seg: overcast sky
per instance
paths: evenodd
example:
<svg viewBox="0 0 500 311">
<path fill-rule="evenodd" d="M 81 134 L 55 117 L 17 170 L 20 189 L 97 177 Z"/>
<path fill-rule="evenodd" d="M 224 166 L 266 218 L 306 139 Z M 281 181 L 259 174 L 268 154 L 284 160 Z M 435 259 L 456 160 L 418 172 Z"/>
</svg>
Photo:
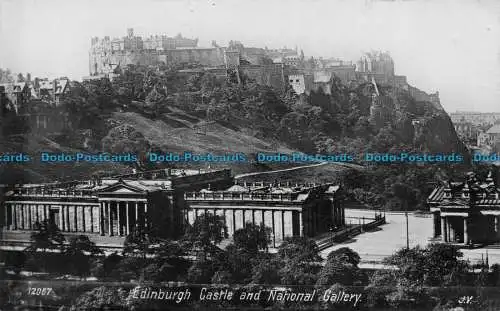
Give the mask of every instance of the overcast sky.
<svg viewBox="0 0 500 311">
<path fill-rule="evenodd" d="M 446 110 L 500 111 L 500 0 L 423 0 L 403 1 L 335 0 L 0 0 L 0 67 L 10 69 L 15 72 L 31 72 L 33 76 L 48 77 L 67 76 L 76 80 L 88 74 L 88 53 L 91 37 L 108 35 L 114 38 L 125 35 L 127 27 L 134 27 L 136 35 L 165 34 L 173 36 L 180 33 L 188 37 L 198 37 L 202 46 L 208 46 L 211 40 L 215 40 L 221 45 L 226 45 L 229 40 L 240 40 L 244 45 L 276 48 L 285 46 L 302 48 L 306 56 L 337 57 L 348 60 L 356 60 L 362 52 L 377 49 L 389 51 L 395 60 L 396 74 L 406 75 L 410 83 L 427 92 L 440 91 L 442 103 Z"/>
</svg>

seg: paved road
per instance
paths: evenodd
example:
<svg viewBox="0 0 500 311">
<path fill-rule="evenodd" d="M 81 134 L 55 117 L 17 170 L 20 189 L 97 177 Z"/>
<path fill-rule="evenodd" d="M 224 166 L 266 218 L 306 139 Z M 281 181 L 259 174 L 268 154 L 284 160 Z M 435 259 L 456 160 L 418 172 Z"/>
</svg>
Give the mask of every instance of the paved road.
<svg viewBox="0 0 500 311">
<path fill-rule="evenodd" d="M 396 250 L 406 246 L 406 223 L 404 213 L 386 213 L 387 224 L 386 224 L 371 232 L 366 232 L 340 244 L 331 247 L 322 251 L 322 255 L 326 257 L 332 250 L 342 247 L 349 247 L 360 254 L 362 261 L 380 261 L 385 257 L 392 255 Z M 432 218 L 425 218 L 410 214 L 409 216 L 410 248 L 418 245 L 425 246 L 432 234 Z M 372 211 L 346 209 L 346 217 L 374 217 L 374 212 Z M 349 223 L 349 218 L 345 220 Z M 354 224 L 357 221 L 352 220 Z"/>
<path fill-rule="evenodd" d="M 388 223 L 382 226 L 376 231 L 363 233 L 345 242 L 326 249 L 321 252 L 322 256 L 326 258 L 329 252 L 340 247 L 349 247 L 359 253 L 362 261 L 369 265 L 367 262 L 379 262 L 385 257 L 389 256 L 399 249 L 406 246 L 406 223 L 404 213 L 396 213 L 386 213 L 386 219 Z M 429 244 L 433 233 L 433 222 L 431 215 L 423 215 L 409 214 L 409 236 L 410 248 L 417 245 L 424 246 Z M 488 260 L 490 264 L 496 263 L 500 264 L 500 244 L 478 249 L 463 249 L 464 259 L 467 259 L 474 263 L 478 262 L 488 254 Z M 346 209 L 346 217 L 373 217 L 374 212 L 365 210 L 354 210 Z"/>
<path fill-rule="evenodd" d="M 339 166 L 357 169 L 366 169 L 363 166 L 356 164 L 345 162 L 320 162 L 320 163 L 298 166 L 290 168 L 284 169 L 274 170 L 259 172 L 246 173 L 237 175 L 233 178 L 238 179 L 251 176 L 266 174 L 270 174 L 283 172 L 297 170 L 310 168 L 329 164 Z"/>
<path fill-rule="evenodd" d="M 241 174 L 235 176 L 234 178 L 237 179 L 252 176 L 265 174 L 269 174 L 282 172 L 291 171 L 295 170 L 309 168 L 325 165 L 329 162 L 322 162 L 320 163 L 319 163 L 308 165 L 294 167 L 285 169 L 275 170 L 260 172 L 256 172 Z"/>
</svg>

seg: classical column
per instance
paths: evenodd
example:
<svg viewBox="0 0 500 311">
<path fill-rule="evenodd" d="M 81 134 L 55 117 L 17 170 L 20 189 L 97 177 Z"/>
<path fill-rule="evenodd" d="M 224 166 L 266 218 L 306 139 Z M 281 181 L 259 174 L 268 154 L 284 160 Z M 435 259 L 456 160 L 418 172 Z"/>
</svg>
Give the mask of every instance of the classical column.
<svg viewBox="0 0 500 311">
<path fill-rule="evenodd" d="M 433 217 L 433 236 L 434 238 L 437 237 L 438 233 L 437 222 L 438 217 L 437 213 L 432 213 Z"/>
<path fill-rule="evenodd" d="M 234 209 L 232 210 L 233 218 L 233 235 L 236 230 L 236 209 Z"/>
<path fill-rule="evenodd" d="M 144 216 L 145 226 L 147 229 L 148 225 L 148 219 L 149 221 L 148 212 L 148 203 L 146 202 L 144 202 Z"/>
<path fill-rule="evenodd" d="M 120 203 L 122 203 L 118 201 L 116 202 L 117 216 L 117 220 L 118 236 L 120 236 L 122 235 L 121 220 L 121 215 L 120 210 L 121 208 Z"/>
<path fill-rule="evenodd" d="M 275 212 L 271 211 L 272 221 L 272 228 L 273 238 L 272 236 L 273 242 L 273 247 L 276 247 L 276 237 L 275 224 L 274 213 Z"/>
<path fill-rule="evenodd" d="M 44 220 L 48 220 L 47 211 L 48 207 L 47 205 L 43 205 Z"/>
<path fill-rule="evenodd" d="M 60 208 L 60 214 L 59 212 L 61 231 L 65 231 L 65 220 L 64 209 L 62 205 Z"/>
<path fill-rule="evenodd" d="M 285 234 L 286 230 L 285 232 L 285 211 L 282 210 L 281 213 L 281 222 L 282 226 L 281 226 L 282 231 L 282 235 L 283 239 L 283 241 L 286 235 Z"/>
<path fill-rule="evenodd" d="M 441 233 L 442 241 L 444 242 L 448 242 L 447 235 L 447 224 L 446 217 L 441 216 Z"/>
<path fill-rule="evenodd" d="M 39 207 L 40 207 L 37 203 L 36 208 L 36 221 L 40 223 L 41 222 L 40 219 L 41 218 L 39 214 Z"/>
<path fill-rule="evenodd" d="M 25 217 L 24 208 L 24 204 L 20 204 L 21 216 L 21 229 L 25 229 Z"/>
<path fill-rule="evenodd" d="M 299 236 L 304 236 L 303 227 L 303 215 L 302 211 L 299 211 L 298 215 L 299 219 Z"/>
<path fill-rule="evenodd" d="M 28 222 L 27 227 L 28 229 L 32 229 L 32 215 L 31 211 L 32 207 L 29 203 L 27 206 L 27 218 Z"/>
<path fill-rule="evenodd" d="M 451 222 L 451 218 L 449 218 L 448 220 L 447 218 L 448 234 L 448 241 L 450 242 L 454 242 L 454 234 Z"/>
<path fill-rule="evenodd" d="M 11 205 L 12 209 L 12 217 L 13 225 L 13 229 L 16 230 L 18 229 L 17 224 L 17 211 L 16 204 L 13 204 Z"/>
<path fill-rule="evenodd" d="M 67 230 L 69 233 L 71 228 L 70 223 L 69 206 L 69 205 L 62 206 L 65 211 L 66 215 L 66 222 Z"/>
<path fill-rule="evenodd" d="M 112 236 L 113 235 L 112 228 L 112 219 L 111 215 L 110 202 L 108 201 L 106 201 L 107 214 L 108 224 L 108 236 Z"/>
<path fill-rule="evenodd" d="M 463 234 L 463 243 L 466 245 L 468 245 L 469 241 L 468 228 L 468 219 L 469 218 L 465 217 L 463 219 L 463 224 L 464 228 L 463 229 L 464 233 Z"/>
<path fill-rule="evenodd" d="M 134 201 L 135 209 L 135 224 L 137 227 L 138 220 L 138 216 L 139 212 L 138 205 L 139 205 L 137 201 Z"/>
<path fill-rule="evenodd" d="M 94 206 L 90 206 L 89 213 L 90 211 L 90 232 L 93 233 L 94 231 L 94 223 L 93 214 Z"/>
<path fill-rule="evenodd" d="M 126 235 L 129 235 L 130 233 L 130 219 L 129 212 L 130 214 L 129 206 L 130 202 L 127 201 L 125 204 L 126 212 Z"/>
<path fill-rule="evenodd" d="M 8 212 L 9 208 L 7 207 L 10 206 L 6 203 L 2 206 L 4 206 L 4 214 L 5 218 L 4 227 L 7 231 L 9 229 L 8 218 Z"/>
<path fill-rule="evenodd" d="M 102 237 L 104 234 L 104 202 L 100 202 L 99 207 L 99 232 Z"/>
<path fill-rule="evenodd" d="M 85 211 L 85 205 L 83 205 L 82 207 L 81 205 L 82 215 L 82 231 L 85 232 L 86 232 L 86 226 Z"/>
<path fill-rule="evenodd" d="M 74 222 L 74 232 L 77 232 L 78 230 L 78 223 L 77 216 L 78 212 L 77 207 L 79 206 L 75 205 L 74 206 L 74 216 L 73 214 Z"/>
</svg>

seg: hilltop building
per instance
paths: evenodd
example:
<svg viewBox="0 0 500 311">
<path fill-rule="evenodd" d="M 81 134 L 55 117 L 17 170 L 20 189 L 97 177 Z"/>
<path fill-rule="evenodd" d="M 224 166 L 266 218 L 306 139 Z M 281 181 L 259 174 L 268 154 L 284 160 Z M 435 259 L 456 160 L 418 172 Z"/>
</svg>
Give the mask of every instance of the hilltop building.
<svg viewBox="0 0 500 311">
<path fill-rule="evenodd" d="M 427 202 L 433 215 L 434 223 L 434 237 L 440 237 L 443 242 L 468 244 L 473 243 L 487 243 L 500 241 L 500 201 L 499 197 L 500 191 L 490 172 L 485 182 L 480 182 L 471 172 L 465 182 L 450 182 L 443 186 L 437 187 L 429 196 Z"/>
<path fill-rule="evenodd" d="M 356 74 L 359 80 L 370 81 L 373 79 L 379 84 L 390 84 L 394 79 L 394 62 L 392 58 L 388 52 L 374 52 L 370 52 L 364 53 L 358 61 L 356 65 Z"/>
<path fill-rule="evenodd" d="M 277 183 L 266 184 L 262 182 L 252 183 L 236 184 L 222 191 L 216 191 L 205 189 L 198 192 L 187 192 L 184 197 L 187 204 L 187 221 L 192 224 L 199 216 L 205 213 L 210 213 L 222 216 L 225 219 L 229 236 L 233 235 L 235 231 L 244 227 L 246 223 L 263 224 L 271 229 L 271 235 L 272 245 L 276 247 L 282 242 L 285 237 L 294 236 L 306 236 L 313 237 L 322 233 L 328 232 L 334 228 L 339 229 L 345 225 L 345 217 L 340 187 L 330 184 L 311 184 L 297 185 Z"/>
<path fill-rule="evenodd" d="M 2 205 L 3 226 L 0 238 L 0 247 L 13 247 L 26 246 L 29 242 L 34 223 L 38 221 L 49 220 L 58 226 L 64 235 L 69 236 L 85 234 L 100 247 L 109 248 L 122 248 L 125 237 L 140 223 L 146 227 L 153 225 L 162 229 L 162 234 L 169 237 L 175 237 L 182 233 L 185 224 L 184 219 L 185 204 L 183 195 L 185 191 L 193 191 L 208 187 L 215 189 L 223 188 L 233 183 L 230 170 L 208 171 L 175 169 L 167 169 L 64 184 L 28 185 L 16 187 L 4 194 Z"/>
<path fill-rule="evenodd" d="M 108 75 L 116 74 L 117 68 L 129 65 L 143 65 L 148 66 L 152 65 L 182 63 L 197 63 L 208 66 L 219 66 L 224 65 L 224 52 L 222 48 L 214 46 L 207 48 L 201 48 L 197 46 L 199 40 L 185 38 L 180 34 L 175 37 L 159 36 L 151 36 L 145 39 L 139 36 L 135 36 L 132 28 L 128 28 L 126 37 L 111 39 L 108 35 L 102 39 L 95 37 L 91 41 L 91 47 L 89 53 L 89 71 L 91 76 Z"/>
<path fill-rule="evenodd" d="M 29 102 L 31 98 L 31 93 L 28 82 L 14 82 L 10 83 L 4 83 L 0 84 L 0 90 L 3 101 L 2 102 L 2 107 L 16 112 L 16 115 L 21 108 L 21 107 L 26 106 Z"/>
</svg>

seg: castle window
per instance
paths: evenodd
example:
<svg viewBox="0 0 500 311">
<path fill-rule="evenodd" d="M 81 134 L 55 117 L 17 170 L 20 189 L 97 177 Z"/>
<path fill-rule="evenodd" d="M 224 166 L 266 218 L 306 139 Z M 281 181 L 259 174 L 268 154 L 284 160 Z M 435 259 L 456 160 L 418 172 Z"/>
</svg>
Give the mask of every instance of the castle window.
<svg viewBox="0 0 500 311">
<path fill-rule="evenodd" d="M 293 82 L 293 79 L 292 79 L 288 82 Z"/>
<path fill-rule="evenodd" d="M 298 78 L 296 81 L 297 82 L 299 82 Z"/>
</svg>

